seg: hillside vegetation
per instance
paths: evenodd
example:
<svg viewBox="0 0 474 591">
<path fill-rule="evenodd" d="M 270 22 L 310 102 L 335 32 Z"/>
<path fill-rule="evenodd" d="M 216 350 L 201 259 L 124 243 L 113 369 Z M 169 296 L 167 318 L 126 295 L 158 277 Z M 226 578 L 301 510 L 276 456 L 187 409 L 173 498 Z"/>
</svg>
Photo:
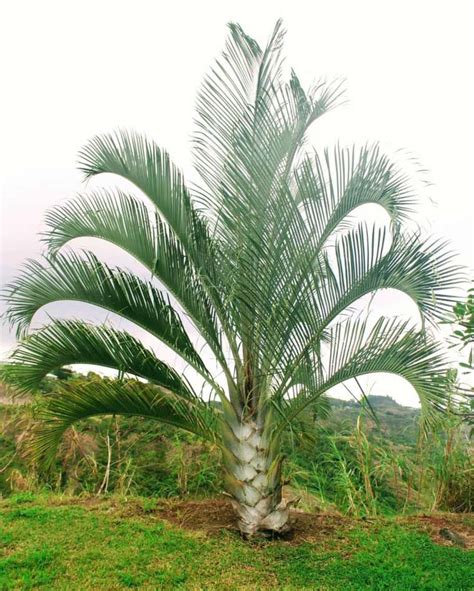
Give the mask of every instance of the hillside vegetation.
<svg viewBox="0 0 474 591">
<path fill-rule="evenodd" d="M 457 418 L 447 416 L 435 437 L 425 440 L 418 438 L 418 410 L 401 406 L 387 396 L 368 396 L 368 405 L 334 399 L 324 416 L 314 416 L 310 410 L 288 435 L 284 443 L 287 474 L 286 495 L 300 497 L 300 507 L 309 510 L 332 510 L 354 515 L 368 515 L 406 513 L 422 510 L 472 511 L 474 504 L 474 472 L 472 468 L 472 448 L 467 431 Z M 69 430 L 53 470 L 46 474 L 38 472 L 28 456 L 28 442 L 37 406 L 55 387 L 55 380 L 48 379 L 38 400 L 20 405 L 3 405 L 0 409 L 0 457 L 2 465 L 0 476 L 0 493 L 4 496 L 26 491 L 51 491 L 72 494 L 86 493 L 95 494 L 111 493 L 160 497 L 208 497 L 220 494 L 223 488 L 218 449 L 172 427 L 137 417 L 110 417 L 90 419 Z M 103 379 L 93 374 L 70 377 L 71 383 Z"/>
</svg>

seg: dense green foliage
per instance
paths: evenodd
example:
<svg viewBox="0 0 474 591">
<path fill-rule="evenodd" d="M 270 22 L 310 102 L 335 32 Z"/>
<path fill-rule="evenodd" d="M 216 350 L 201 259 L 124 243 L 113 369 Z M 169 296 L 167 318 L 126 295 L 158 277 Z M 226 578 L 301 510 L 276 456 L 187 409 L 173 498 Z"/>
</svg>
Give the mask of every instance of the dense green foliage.
<svg viewBox="0 0 474 591">
<path fill-rule="evenodd" d="M 474 375 L 474 288 L 470 288 L 467 297 L 464 301 L 457 302 L 453 308 L 454 318 L 454 323 L 453 333 L 451 339 L 451 346 L 459 350 L 462 357 L 455 375 L 457 390 L 466 401 L 463 410 L 465 417 L 472 427 L 471 436 L 474 436 L 474 383 L 473 379 Z"/>
<path fill-rule="evenodd" d="M 113 507 L 106 504 L 88 509 L 66 500 L 20 495 L 0 503 L 0 588 L 5 591 L 16 589 L 72 589 L 91 590 L 141 588 L 170 590 L 185 589 L 215 589 L 219 591 L 241 589 L 336 590 L 437 591 L 471 589 L 474 585 L 474 553 L 458 548 L 438 546 L 424 533 L 390 520 L 378 520 L 368 527 L 357 521 L 341 524 L 337 531 L 326 535 L 318 542 L 303 542 L 295 545 L 285 542 L 246 544 L 234 534 L 222 532 L 212 537 L 173 528 L 150 515 L 127 515 L 127 503 Z"/>
<path fill-rule="evenodd" d="M 453 336 L 458 339 L 458 343 L 461 349 L 462 348 L 470 347 L 469 355 L 470 357 L 470 362 L 467 367 L 473 369 L 472 348 L 474 345 L 474 288 L 470 288 L 466 299 L 456 303 L 453 310 L 454 314 L 455 329 Z"/>
</svg>

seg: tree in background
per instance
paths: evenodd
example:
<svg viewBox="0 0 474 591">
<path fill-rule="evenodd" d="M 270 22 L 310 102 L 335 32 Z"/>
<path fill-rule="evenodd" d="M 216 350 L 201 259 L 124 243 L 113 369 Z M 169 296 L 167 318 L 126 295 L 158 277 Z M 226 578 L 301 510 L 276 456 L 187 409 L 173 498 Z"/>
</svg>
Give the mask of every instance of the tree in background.
<svg viewBox="0 0 474 591">
<path fill-rule="evenodd" d="M 286 532 L 291 501 L 282 498 L 281 437 L 305 408 L 324 398 L 329 389 L 355 377 L 379 371 L 401 375 L 412 384 L 421 399 L 425 427 L 430 425 L 446 403 L 443 356 L 435 339 L 409 322 L 373 314 L 369 319 L 354 314 L 353 307 L 363 296 L 391 287 L 414 299 L 425 324 L 434 324 L 451 306 L 450 290 L 458 282 L 458 271 L 444 245 L 404 229 L 416 201 L 409 180 L 376 146 L 345 149 L 339 147 L 319 153 L 305 149 L 305 137 L 311 125 L 341 101 L 339 85 L 320 82 L 305 92 L 293 70 L 287 80 L 283 75 L 281 51 L 284 33 L 279 22 L 264 49 L 233 23 L 224 53 L 205 79 L 199 95 L 193 149 L 200 184 L 191 188 L 165 152 L 152 141 L 136 133 L 121 131 L 93 138 L 80 153 L 80 167 L 87 180 L 106 172 L 127 179 L 141 194 L 115 189 L 92 190 L 47 213 L 47 253 L 43 260 L 30 262 L 6 291 L 8 320 L 16 327 L 21 340 L 6 371 L 25 390 L 34 388 L 49 371 L 78 362 L 116 368 L 124 379 L 67 387 L 46 400 L 32 450 L 45 467 L 50 463 L 64 432 L 79 419 L 102 414 L 142 415 L 183 428 L 220 445 L 226 484 L 245 536 Z M 196 378 L 188 380 L 135 337 L 108 324 L 94 325 L 78 320 L 57 320 L 27 335 L 33 315 L 43 306 L 59 300 L 81 301 L 108 310 L 147 331 L 187 364 L 206 386 L 208 393 L 200 394 Z M 95 237 L 111 242 L 136 258 L 148 270 L 147 280 L 124 268 L 108 266 L 93 253 L 62 249 L 77 237 Z M 349 222 L 349 216 L 363 204 L 377 204 L 390 215 L 391 227 Z"/>
<path fill-rule="evenodd" d="M 472 376 L 474 369 L 474 288 L 469 288 L 466 301 L 460 301 L 455 304 L 452 311 L 453 313 L 448 322 L 453 325 L 453 332 L 451 338 L 451 346 L 460 352 L 463 360 L 459 362 L 459 370 L 453 370 L 452 374 L 453 390 L 458 392 L 464 398 L 468 400 L 468 407 L 465 414 L 469 422 L 472 424 L 474 417 L 474 389 L 471 379 L 470 383 L 466 383 L 465 376 Z"/>
<path fill-rule="evenodd" d="M 453 334 L 457 342 L 458 348 L 463 351 L 468 349 L 468 356 L 465 362 L 461 362 L 461 367 L 470 370 L 474 370 L 474 356 L 473 352 L 474 342 L 474 288 L 469 288 L 466 300 L 462 302 L 457 302 L 453 308 L 455 329 Z"/>
</svg>

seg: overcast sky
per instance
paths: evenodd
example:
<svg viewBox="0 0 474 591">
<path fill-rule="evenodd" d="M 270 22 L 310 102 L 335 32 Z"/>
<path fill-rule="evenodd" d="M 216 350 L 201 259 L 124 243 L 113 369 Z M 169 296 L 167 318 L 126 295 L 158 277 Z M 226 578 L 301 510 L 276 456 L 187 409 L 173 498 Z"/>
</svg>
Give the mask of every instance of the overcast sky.
<svg viewBox="0 0 474 591">
<path fill-rule="evenodd" d="M 300 1 L 152 1 L 20 1 L 2 3 L 1 21 L 0 170 L 2 184 L 1 239 L 1 283 L 11 280 L 24 260 L 41 252 L 39 238 L 44 210 L 82 189 L 75 166 L 77 151 L 92 135 L 119 127 L 144 131 L 169 150 L 176 163 L 191 177 L 190 139 L 195 98 L 202 77 L 224 44 L 227 22 L 236 21 L 263 45 L 279 16 L 288 30 L 285 51 L 288 62 L 306 84 L 322 77 L 345 77 L 349 103 L 330 114 L 315 125 L 310 139 L 317 146 L 378 141 L 391 153 L 401 149 L 408 169 L 416 159 L 426 170 L 432 185 L 422 191 L 418 221 L 427 232 L 447 237 L 464 265 L 474 268 L 473 224 L 474 92 L 473 59 L 474 2 L 470 0 Z M 388 393 L 403 403 L 414 404 L 414 392 L 401 380 L 385 376 L 373 384 L 372 393 Z M 2 327 L 1 352 L 4 357 L 15 341 L 6 327 Z"/>
</svg>

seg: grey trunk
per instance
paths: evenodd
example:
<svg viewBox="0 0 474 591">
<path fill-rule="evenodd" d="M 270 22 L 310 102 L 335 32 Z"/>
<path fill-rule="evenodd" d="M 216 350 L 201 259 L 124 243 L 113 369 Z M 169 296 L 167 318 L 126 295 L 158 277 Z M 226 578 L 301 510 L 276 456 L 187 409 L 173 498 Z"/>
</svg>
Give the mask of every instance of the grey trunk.
<svg viewBox="0 0 474 591">
<path fill-rule="evenodd" d="M 283 459 L 279 451 L 279 441 L 275 439 L 271 440 L 265 435 L 263 428 L 253 421 L 248 420 L 244 422 L 231 422 L 223 436 L 224 442 L 223 457 L 225 469 L 225 478 L 227 491 L 232 497 L 232 503 L 238 517 L 239 530 L 246 537 L 253 537 L 258 534 L 267 536 L 278 535 L 288 531 L 289 505 L 282 497 L 281 465 Z"/>
</svg>

